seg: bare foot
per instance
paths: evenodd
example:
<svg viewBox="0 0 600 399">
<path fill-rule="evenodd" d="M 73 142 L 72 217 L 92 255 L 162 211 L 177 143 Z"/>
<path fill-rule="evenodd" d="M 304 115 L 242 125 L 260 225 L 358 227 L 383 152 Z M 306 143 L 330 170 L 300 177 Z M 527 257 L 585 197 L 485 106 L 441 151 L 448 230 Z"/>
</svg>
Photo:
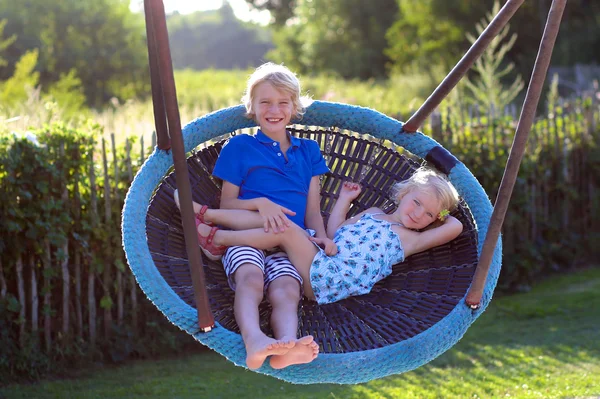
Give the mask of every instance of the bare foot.
<svg viewBox="0 0 600 399">
<path fill-rule="evenodd" d="M 246 364 L 249 369 L 256 369 L 261 367 L 267 357 L 273 355 L 283 355 L 292 349 L 297 342 L 294 340 L 276 340 L 265 335 L 252 339 L 248 339 L 245 343 L 247 353 Z"/>
<path fill-rule="evenodd" d="M 320 348 L 311 335 L 309 335 L 296 340 L 296 345 L 285 354 L 273 356 L 270 360 L 270 365 L 275 369 L 281 369 L 294 364 L 303 364 L 311 362 L 317 357 Z"/>
</svg>

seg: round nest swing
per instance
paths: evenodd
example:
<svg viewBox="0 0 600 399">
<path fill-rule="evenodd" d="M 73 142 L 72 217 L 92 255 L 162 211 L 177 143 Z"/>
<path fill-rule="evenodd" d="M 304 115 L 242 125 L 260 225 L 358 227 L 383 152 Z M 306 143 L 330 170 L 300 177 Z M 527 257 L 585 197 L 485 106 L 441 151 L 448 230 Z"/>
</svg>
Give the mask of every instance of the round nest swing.
<svg viewBox="0 0 600 399">
<path fill-rule="evenodd" d="M 299 334 L 312 334 L 320 346 L 320 354 L 312 363 L 275 370 L 266 363 L 258 371 L 295 383 L 333 382 L 338 383 L 358 383 L 410 370 L 425 364 L 454 345 L 489 303 L 500 269 L 501 245 L 497 245 L 480 308 L 474 311 L 464 305 L 464 297 L 471 283 L 492 211 L 490 201 L 481 186 L 467 169 L 432 139 L 420 133 L 402 133 L 402 123 L 370 109 L 342 104 L 315 101 L 308 109 L 302 121 L 305 126 L 292 130 L 297 136 L 312 138 L 318 142 L 331 170 L 323 179 L 321 204 L 324 217 L 328 216 L 341 182 L 351 175 L 364 186 L 363 193 L 354 202 L 350 214 L 375 206 L 391 212 L 394 206 L 389 189 L 394 182 L 405 179 L 419 166 L 419 162 L 388 147 L 393 143 L 446 172 L 463 199 L 454 214 L 465 226 L 463 233 L 450 243 L 410 257 L 404 262 L 394 266 L 392 275 L 382 281 L 368 294 L 321 306 L 304 299 L 299 308 Z M 136 176 L 127 196 L 123 212 L 123 241 L 129 264 L 144 292 L 169 320 L 201 342 L 241 366 L 245 365 L 245 349 L 233 315 L 233 293 L 229 287 L 221 263 L 205 260 L 204 270 L 210 305 L 218 327 L 207 333 L 200 332 L 180 215 L 172 198 L 176 185 L 174 173 L 169 173 L 173 163 L 169 152 L 157 150 L 148 159 Z M 239 106 L 215 112 L 193 121 L 183 129 L 185 152 L 191 152 L 201 143 L 255 125 L 244 116 L 244 108 Z M 224 141 L 220 140 L 194 152 L 187 161 L 194 201 L 216 207 L 219 203 L 220 183 L 210 175 Z M 265 332 L 269 332 L 270 305 L 264 300 L 261 306 L 261 323 Z"/>
<path fill-rule="evenodd" d="M 453 214 L 464 224 L 463 234 L 449 243 L 412 256 L 394 267 L 392 275 L 378 283 L 370 293 L 321 306 L 304 299 L 299 306 L 299 335 L 314 335 L 320 346 L 320 354 L 312 363 L 275 370 L 266 363 L 257 371 L 294 383 L 358 383 L 414 369 L 432 360 L 454 345 L 489 304 L 500 271 L 501 257 L 500 231 L 548 68 L 566 0 L 553 0 L 511 151 L 494 209 L 483 189 L 467 168 L 431 138 L 415 131 L 455 85 L 525 0 L 508 0 L 500 12 L 420 109 L 404 124 L 371 109 L 342 104 L 316 101 L 308 109 L 301 122 L 303 126 L 292 128 L 293 134 L 318 141 L 331 172 L 323 178 L 321 206 L 323 216 L 327 218 L 342 181 L 349 178 L 360 182 L 364 189 L 351 208 L 350 215 L 376 205 L 389 212 L 394 208 L 388 190 L 394 182 L 406 179 L 423 160 L 447 174 L 462 198 L 459 208 Z M 228 286 L 221 264 L 204 259 L 202 266 L 194 267 L 200 262 L 193 223 L 186 218 L 186 235 L 193 240 L 185 244 L 181 218 L 173 199 L 173 189 L 182 187 L 182 212 L 191 212 L 191 201 L 183 199 L 188 187 L 187 178 L 177 183 L 172 168 L 189 176 L 193 199 L 200 203 L 218 207 L 220 183 L 210 175 L 226 135 L 256 126 L 246 116 L 242 106 L 220 110 L 191 122 L 181 131 L 162 0 L 144 0 L 155 119 L 159 144 L 136 175 L 125 200 L 122 224 L 123 244 L 130 267 L 144 293 L 171 322 L 237 365 L 245 366 L 245 348 L 233 316 L 233 293 Z M 264 301 L 260 309 L 262 328 L 268 333 L 269 304 Z M 173 140 L 173 154 L 169 149 L 168 136 Z M 186 169 L 184 153 L 190 153 Z"/>
</svg>

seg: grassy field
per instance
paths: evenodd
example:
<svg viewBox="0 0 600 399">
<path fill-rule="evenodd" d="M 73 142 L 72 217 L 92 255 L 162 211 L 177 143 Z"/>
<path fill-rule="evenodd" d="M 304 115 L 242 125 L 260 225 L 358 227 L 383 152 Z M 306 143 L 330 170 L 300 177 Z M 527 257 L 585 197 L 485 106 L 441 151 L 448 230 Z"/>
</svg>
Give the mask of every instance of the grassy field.
<svg viewBox="0 0 600 399">
<path fill-rule="evenodd" d="M 579 272 L 549 279 L 528 293 L 494 299 L 488 309 L 469 330 L 461 342 L 439 358 L 415 371 L 354 386 L 326 385 L 301 386 L 294 385 L 236 367 L 217 354 L 209 353 L 174 359 L 133 363 L 121 367 L 79 371 L 72 379 L 48 381 L 30 385 L 13 385 L 0 390 L 0 398 L 248 398 L 370 398 L 585 398 L 600 397 L 600 267 Z"/>
</svg>

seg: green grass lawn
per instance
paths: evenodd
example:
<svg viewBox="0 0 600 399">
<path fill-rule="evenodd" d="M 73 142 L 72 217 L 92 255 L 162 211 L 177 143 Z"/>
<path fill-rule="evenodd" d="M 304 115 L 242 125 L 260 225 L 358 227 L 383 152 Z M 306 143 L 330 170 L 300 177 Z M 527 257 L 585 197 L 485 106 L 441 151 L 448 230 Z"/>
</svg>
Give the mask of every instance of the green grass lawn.
<svg viewBox="0 0 600 399">
<path fill-rule="evenodd" d="M 176 359 L 131 363 L 122 367 L 78 372 L 78 378 L 43 382 L 31 385 L 11 385 L 0 391 L 0 398 L 243 398 L 261 399 L 276 398 L 504 398 L 587 398 L 600 397 L 600 267 L 568 275 L 552 278 L 538 285 L 529 293 L 494 299 L 488 309 L 475 323 L 459 343 L 436 360 L 414 371 L 358 385 L 346 386 L 328 384 L 307 386 L 295 385 L 237 367 L 215 353 L 207 353 Z"/>
</svg>

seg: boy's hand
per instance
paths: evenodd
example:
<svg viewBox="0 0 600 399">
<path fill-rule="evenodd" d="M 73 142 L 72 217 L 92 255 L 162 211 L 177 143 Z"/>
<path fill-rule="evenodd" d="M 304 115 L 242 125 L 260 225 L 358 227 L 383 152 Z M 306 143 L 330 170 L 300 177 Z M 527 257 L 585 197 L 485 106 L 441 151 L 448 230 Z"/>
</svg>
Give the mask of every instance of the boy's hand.
<svg viewBox="0 0 600 399">
<path fill-rule="evenodd" d="M 265 233 L 272 229 L 274 233 L 283 232 L 292 223 L 286 215 L 294 216 L 296 213 L 265 198 L 264 198 L 259 203 L 258 208 L 258 212 L 263 217 Z"/>
<path fill-rule="evenodd" d="M 347 181 L 343 183 L 339 197 L 340 200 L 344 200 L 350 202 L 357 198 L 360 194 L 363 188 L 359 184 Z"/>
<path fill-rule="evenodd" d="M 324 249 L 326 255 L 331 256 L 332 256 L 338 253 L 338 248 L 334 241 L 327 237 L 323 238 L 313 237 L 309 237 L 309 241 L 310 240 L 315 243 L 320 247 Z"/>
</svg>

